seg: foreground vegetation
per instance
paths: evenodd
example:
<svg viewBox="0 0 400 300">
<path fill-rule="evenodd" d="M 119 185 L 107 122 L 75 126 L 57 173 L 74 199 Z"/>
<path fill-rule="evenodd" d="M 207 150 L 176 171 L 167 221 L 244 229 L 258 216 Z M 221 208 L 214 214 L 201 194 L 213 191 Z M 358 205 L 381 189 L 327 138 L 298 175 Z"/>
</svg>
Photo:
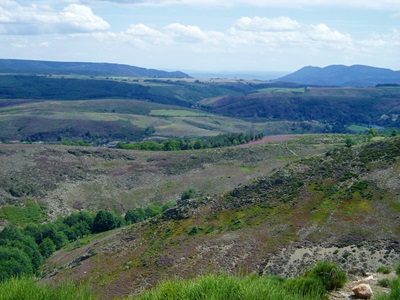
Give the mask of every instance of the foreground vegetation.
<svg viewBox="0 0 400 300">
<path fill-rule="evenodd" d="M 273 276 L 242 275 L 236 276 L 230 276 L 226 274 L 201 276 L 191 280 L 172 279 L 161 283 L 153 289 L 137 297 L 128 299 L 149 300 L 204 300 L 208 299 L 219 300 L 240 300 L 244 299 L 261 300 L 319 300 L 328 299 L 327 292 L 342 286 L 346 280 L 346 275 L 335 266 L 326 262 L 322 262 L 299 278 L 289 279 Z M 55 285 L 38 283 L 32 278 L 13 278 L 0 284 L 0 300 L 16 299 L 21 300 L 88 300 L 97 299 L 88 285 L 76 285 L 71 283 Z M 378 300 L 398 300 L 400 296 L 400 279 L 398 278 L 389 282 L 391 289 L 390 294 L 379 294 L 374 297 Z"/>
<path fill-rule="evenodd" d="M 327 262 L 319 262 L 314 268 L 305 273 L 302 277 L 293 279 L 288 279 L 272 276 L 267 276 L 261 277 L 256 275 L 242 276 L 229 276 L 225 274 L 203 276 L 192 280 L 182 281 L 178 279 L 167 281 L 161 284 L 153 290 L 148 292 L 143 295 L 138 297 L 139 300 L 149 300 L 164 299 L 171 300 L 180 299 L 184 300 L 197 299 L 213 299 L 217 300 L 221 299 L 239 300 L 243 299 L 262 300 L 273 300 L 278 299 L 293 300 L 302 299 L 304 300 L 327 299 L 327 292 L 343 286 L 347 279 L 346 274 L 335 265 Z"/>
<path fill-rule="evenodd" d="M 18 278 L 14 277 L 8 281 L 0 283 L 0 300 L 8 300 L 12 299 L 19 300 L 91 300 L 95 298 L 92 292 L 88 286 L 82 286 L 69 283 L 56 286 L 48 284 L 39 284 L 31 277 Z"/>
</svg>

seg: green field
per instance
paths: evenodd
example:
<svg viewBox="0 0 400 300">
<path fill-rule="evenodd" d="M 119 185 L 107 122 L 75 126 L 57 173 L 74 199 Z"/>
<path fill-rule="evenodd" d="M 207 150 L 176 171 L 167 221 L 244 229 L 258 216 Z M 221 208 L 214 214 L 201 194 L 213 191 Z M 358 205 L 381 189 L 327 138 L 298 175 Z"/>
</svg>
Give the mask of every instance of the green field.
<svg viewBox="0 0 400 300">
<path fill-rule="evenodd" d="M 179 110 L 175 109 L 177 110 L 152 110 L 149 115 L 153 116 L 157 116 L 176 117 L 202 117 L 211 116 L 208 114 L 204 114 L 206 113 L 192 111 L 184 110 Z"/>
<path fill-rule="evenodd" d="M 356 125 L 349 125 L 351 126 L 346 127 L 350 130 L 356 133 L 365 133 L 369 128 L 364 126 Z"/>
</svg>

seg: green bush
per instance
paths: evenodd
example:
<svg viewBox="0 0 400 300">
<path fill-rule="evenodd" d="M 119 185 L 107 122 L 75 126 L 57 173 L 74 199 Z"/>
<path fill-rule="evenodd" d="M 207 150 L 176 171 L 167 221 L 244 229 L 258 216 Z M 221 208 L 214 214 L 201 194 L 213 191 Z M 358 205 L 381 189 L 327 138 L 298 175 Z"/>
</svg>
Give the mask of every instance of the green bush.
<svg viewBox="0 0 400 300">
<path fill-rule="evenodd" d="M 378 281 L 378 285 L 386 288 L 390 287 L 390 280 L 388 278 L 384 278 L 379 280 Z"/>
<path fill-rule="evenodd" d="M 122 219 L 118 216 L 116 216 L 111 212 L 104 210 L 100 210 L 96 215 L 93 222 L 92 231 L 94 233 L 98 233 L 114 229 L 122 226 L 124 221 L 123 219 Z"/>
<path fill-rule="evenodd" d="M 396 268 L 396 274 L 399 275 L 400 275 L 400 264 L 398 264 Z"/>
<path fill-rule="evenodd" d="M 341 270 L 338 266 L 332 263 L 328 262 L 318 262 L 317 265 L 308 272 L 305 277 L 310 277 L 317 280 L 320 280 L 324 287 L 326 291 L 330 291 L 339 288 L 343 286 L 347 280 L 347 276 L 345 272 Z"/>
<path fill-rule="evenodd" d="M 389 274 L 391 272 L 391 268 L 386 266 L 381 266 L 377 268 L 377 272 L 380 273 L 385 274 Z"/>
<path fill-rule="evenodd" d="M 41 244 L 39 246 L 40 251 L 42 255 L 44 258 L 48 258 L 56 249 L 56 245 L 54 244 L 53 240 L 49 238 L 45 238 Z"/>
<path fill-rule="evenodd" d="M 196 235 L 200 233 L 203 229 L 201 227 L 195 226 L 190 226 L 184 229 L 184 230 L 186 234 L 191 235 Z"/>
<path fill-rule="evenodd" d="M 189 188 L 184 191 L 183 192 L 181 196 L 181 200 L 185 200 L 193 198 L 195 198 L 197 193 L 196 194 L 196 190 L 193 188 Z"/>
</svg>

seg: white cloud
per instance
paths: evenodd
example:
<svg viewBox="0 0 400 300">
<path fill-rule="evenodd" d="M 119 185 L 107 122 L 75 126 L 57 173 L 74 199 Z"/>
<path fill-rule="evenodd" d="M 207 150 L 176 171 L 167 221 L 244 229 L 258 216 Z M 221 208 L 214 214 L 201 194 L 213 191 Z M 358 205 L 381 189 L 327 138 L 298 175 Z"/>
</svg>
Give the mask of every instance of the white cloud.
<svg viewBox="0 0 400 300">
<path fill-rule="evenodd" d="M 292 31 L 297 29 L 301 26 L 298 22 L 290 18 L 282 16 L 277 18 L 262 18 L 257 16 L 253 18 L 245 17 L 238 19 L 235 25 L 237 29 L 245 31 Z"/>
<path fill-rule="evenodd" d="M 277 18 L 272 19 L 256 17 L 252 18 L 240 18 L 236 23 L 229 31 L 230 35 L 237 43 L 244 44 L 263 44 L 271 46 L 282 46 L 289 45 L 306 46 L 310 45 L 315 48 L 322 44 L 325 46 L 330 44 L 333 47 L 337 47 L 339 42 L 341 46 L 351 44 L 352 40 L 350 36 L 339 32 L 323 24 L 311 25 L 313 24 L 303 24 L 290 18 L 281 16 Z"/>
<path fill-rule="evenodd" d="M 350 1 L 346 0 L 232 0 L 228 1 L 224 0 L 96 0 L 99 2 L 109 2 L 121 4 L 140 5 L 149 5 L 153 6 L 158 5 L 166 6 L 164 5 L 211 6 L 219 6 L 223 7 L 230 6 L 245 6 L 268 7 L 280 7 L 285 8 L 292 7 L 321 7 L 325 6 L 336 7 L 342 7 L 346 8 L 350 7 L 354 8 L 377 9 L 392 10 L 400 7 L 400 1 L 396 0 L 354 0 Z M 82 0 L 82 2 L 93 2 L 93 0 Z"/>
<path fill-rule="evenodd" d="M 400 30 L 394 29 L 393 31 L 386 34 L 375 34 L 371 35 L 368 39 L 361 40 L 358 44 L 368 47 L 400 47 Z"/>
<path fill-rule="evenodd" d="M 167 32 L 172 38 L 173 39 L 178 42 L 186 42 L 190 43 L 195 42 L 203 42 L 207 41 L 208 37 L 207 33 L 196 26 L 187 25 L 183 25 L 178 23 L 174 23 L 164 27 Z"/>
<path fill-rule="evenodd" d="M 128 28 L 123 34 L 127 36 L 133 38 L 130 40 L 136 43 L 151 42 L 155 44 L 159 44 L 166 43 L 169 41 L 169 37 L 168 37 L 164 34 L 161 32 L 146 25 L 142 24 L 133 24 L 128 27 Z"/>
<path fill-rule="evenodd" d="M 350 36 L 330 28 L 324 24 L 311 25 L 303 24 L 297 21 L 287 17 L 282 16 L 277 18 L 270 18 L 253 17 L 255 18 L 244 17 L 237 20 L 234 26 L 225 32 L 217 31 L 204 30 L 197 26 L 174 23 L 168 25 L 160 29 L 152 28 L 143 24 L 133 24 L 129 26 L 127 30 L 117 35 L 108 35 L 108 36 L 143 44 L 182 44 L 203 45 L 206 47 L 210 45 L 220 45 L 227 49 L 233 47 L 240 45 L 253 45 L 283 46 L 289 44 L 306 45 L 313 43 L 316 47 L 319 43 L 328 44 L 332 44 L 333 47 L 337 47 L 338 43 L 343 44 L 351 44 L 352 40 Z M 100 34 L 102 37 L 107 36 L 107 34 Z"/>
<path fill-rule="evenodd" d="M 14 35 L 19 34 L 34 34 L 57 33 L 65 33 L 84 32 L 101 31 L 110 28 L 109 24 L 100 17 L 93 14 L 92 10 L 86 6 L 78 4 L 70 4 L 61 11 L 57 12 L 47 5 L 39 5 L 33 4 L 29 6 L 23 6 L 14 1 L 6 0 L 0 0 L 0 34 L 10 34 Z"/>
<path fill-rule="evenodd" d="M 357 47 L 361 47 L 367 52 L 369 46 L 376 49 L 384 47 L 394 47 L 400 45 L 400 31 L 394 31 L 389 34 L 372 36 L 363 40 L 356 40 L 351 35 L 339 31 L 323 23 L 317 24 L 306 24 L 285 16 L 281 16 L 276 18 L 244 17 L 237 19 L 233 26 L 225 31 L 219 31 L 205 30 L 198 26 L 173 23 L 162 27 L 149 26 L 142 23 L 129 25 L 127 29 L 121 32 L 101 31 L 74 34 L 73 37 L 82 38 L 92 37 L 110 45 L 123 43 L 149 49 L 154 46 L 159 47 L 165 46 L 205 53 L 210 52 L 228 53 L 248 51 L 256 51 L 263 52 L 275 49 L 292 48 L 301 51 L 321 51 L 321 49 L 353 53 L 357 53 Z"/>
<path fill-rule="evenodd" d="M 352 40 L 350 36 L 339 32 L 336 30 L 329 28 L 327 25 L 323 24 L 319 24 L 317 25 L 312 25 L 308 28 L 310 29 L 309 34 L 310 38 L 314 40 L 314 41 L 337 42 L 351 42 Z"/>
</svg>

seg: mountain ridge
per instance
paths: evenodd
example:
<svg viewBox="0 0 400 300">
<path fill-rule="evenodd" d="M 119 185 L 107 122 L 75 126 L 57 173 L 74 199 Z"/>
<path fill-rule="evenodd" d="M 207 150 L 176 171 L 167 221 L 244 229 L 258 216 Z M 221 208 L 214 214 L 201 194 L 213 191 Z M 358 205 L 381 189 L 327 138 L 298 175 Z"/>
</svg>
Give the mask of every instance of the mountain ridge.
<svg viewBox="0 0 400 300">
<path fill-rule="evenodd" d="M 155 77 L 168 78 L 191 78 L 188 74 L 178 71 L 171 72 L 160 70 L 143 68 L 124 64 L 108 63 L 82 62 L 67 62 L 53 61 L 31 60 L 7 59 L 0 59 L 0 73 L 5 73 L 30 74 L 34 73 L 45 74 L 72 75 L 88 75 L 119 76 Z"/>
<path fill-rule="evenodd" d="M 390 69 L 373 67 L 364 65 L 354 65 L 350 66 L 340 65 L 331 65 L 324 67 L 306 66 L 292 73 L 274 80 L 277 81 L 283 81 L 301 84 L 305 84 L 325 86 L 356 86 L 358 87 L 373 86 L 380 84 L 400 84 L 400 71 L 395 71 Z"/>
</svg>

